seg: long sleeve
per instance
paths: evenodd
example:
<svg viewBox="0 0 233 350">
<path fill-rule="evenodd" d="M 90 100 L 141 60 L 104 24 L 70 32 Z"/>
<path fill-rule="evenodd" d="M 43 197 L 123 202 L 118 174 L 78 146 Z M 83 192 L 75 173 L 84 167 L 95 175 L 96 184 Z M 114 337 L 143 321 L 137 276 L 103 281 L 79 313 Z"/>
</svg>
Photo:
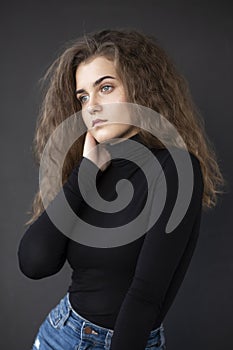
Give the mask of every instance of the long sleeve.
<svg viewBox="0 0 233 350">
<path fill-rule="evenodd" d="M 51 220 L 46 210 L 45 209 L 42 213 L 28 228 L 21 239 L 17 252 L 20 270 L 28 277 L 34 279 L 40 279 L 57 273 L 63 266 L 66 260 L 66 249 L 69 238 L 58 229 Z M 100 177 L 102 172 L 95 163 L 83 156 L 72 171 L 67 180 L 63 186 L 63 190 L 68 203 L 77 216 L 78 215 L 78 211 L 83 199 L 78 182 L 78 173 L 81 162 L 84 167 L 83 188 L 88 193 L 96 184 L 96 180 Z M 48 207 L 53 205 L 53 211 L 57 212 L 57 215 L 62 215 L 62 209 L 60 197 L 62 189 L 61 189 Z M 93 171 L 97 173 L 96 179 L 93 176 Z M 72 228 L 72 222 L 70 226 Z"/>
<path fill-rule="evenodd" d="M 194 155 L 190 154 L 192 159 L 194 182 L 191 200 L 187 211 L 179 225 L 169 235 L 164 232 L 177 196 L 178 184 L 178 177 L 175 165 L 171 157 L 167 157 L 163 167 L 163 171 L 166 179 L 167 187 L 167 194 L 164 208 L 158 220 L 146 234 L 138 259 L 133 279 L 124 299 L 117 317 L 115 325 L 110 350 L 144 350 L 150 333 L 157 321 L 161 319 L 161 313 L 162 305 L 170 284 L 189 243 L 193 239 L 192 234 L 195 221 L 199 216 L 202 204 L 203 182 L 200 165 L 198 160 Z M 154 194 L 158 199 L 162 197 L 161 182 L 162 178 L 159 175 Z"/>
</svg>

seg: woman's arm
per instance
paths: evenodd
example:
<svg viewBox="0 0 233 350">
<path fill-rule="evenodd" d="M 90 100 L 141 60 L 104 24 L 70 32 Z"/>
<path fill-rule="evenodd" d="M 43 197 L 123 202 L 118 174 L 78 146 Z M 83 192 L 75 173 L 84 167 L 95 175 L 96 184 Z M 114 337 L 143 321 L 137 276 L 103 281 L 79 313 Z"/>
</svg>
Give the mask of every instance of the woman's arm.
<svg viewBox="0 0 233 350">
<path fill-rule="evenodd" d="M 34 279 L 40 279 L 57 273 L 63 266 L 66 260 L 66 249 L 69 238 L 58 229 L 53 223 L 46 210 L 28 227 L 21 240 L 18 249 L 18 258 L 20 270 L 28 277 Z M 98 179 L 102 172 L 93 161 L 83 156 L 82 156 L 81 160 L 72 171 L 67 181 L 63 186 L 64 193 L 67 201 L 77 216 L 81 204 L 84 199 L 81 194 L 78 182 L 78 173 L 81 162 L 84 167 L 85 178 L 83 178 L 83 186 L 87 192 L 91 191 L 96 182 L 92 174 L 98 171 L 96 179 Z M 57 215 L 61 215 L 62 211 L 62 206 L 60 198 L 61 189 L 49 206 L 53 205 L 53 211 L 57 213 Z M 70 227 L 72 227 L 72 223 L 70 223 Z"/>
<path fill-rule="evenodd" d="M 194 184 L 191 201 L 188 210 L 179 225 L 169 234 L 165 234 L 165 229 L 176 200 L 178 185 L 178 179 L 176 169 L 171 157 L 168 156 L 163 167 L 163 171 L 166 178 L 167 188 L 167 195 L 165 205 L 160 217 L 155 224 L 146 234 L 138 259 L 133 280 L 121 306 L 114 328 L 114 334 L 112 338 L 111 350 L 126 350 L 130 349 L 139 350 L 144 350 L 151 330 L 153 329 L 153 325 L 159 321 L 164 312 L 162 305 L 172 279 L 177 271 L 179 264 L 189 242 L 194 246 L 190 252 L 194 249 L 196 238 L 192 237 L 193 228 L 196 220 L 200 215 L 202 201 L 203 187 L 203 181 L 199 161 L 191 154 L 194 176 Z M 158 199 L 163 197 L 161 194 L 162 189 L 160 176 L 159 176 L 154 194 Z M 186 259 L 187 265 L 179 271 L 180 275 L 184 272 L 188 264 Z M 174 291 L 169 291 L 174 295 Z"/>
</svg>

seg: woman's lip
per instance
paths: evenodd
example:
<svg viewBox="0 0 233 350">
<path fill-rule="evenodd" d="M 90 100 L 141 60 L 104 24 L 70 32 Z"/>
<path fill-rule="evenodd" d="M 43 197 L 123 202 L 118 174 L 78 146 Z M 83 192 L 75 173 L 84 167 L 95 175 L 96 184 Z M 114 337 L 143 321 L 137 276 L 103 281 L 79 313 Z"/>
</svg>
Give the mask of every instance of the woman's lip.
<svg viewBox="0 0 233 350">
<path fill-rule="evenodd" d="M 100 124 L 107 121 L 108 120 L 105 120 L 97 119 L 93 121 L 92 126 L 95 126 L 96 124 Z"/>
</svg>

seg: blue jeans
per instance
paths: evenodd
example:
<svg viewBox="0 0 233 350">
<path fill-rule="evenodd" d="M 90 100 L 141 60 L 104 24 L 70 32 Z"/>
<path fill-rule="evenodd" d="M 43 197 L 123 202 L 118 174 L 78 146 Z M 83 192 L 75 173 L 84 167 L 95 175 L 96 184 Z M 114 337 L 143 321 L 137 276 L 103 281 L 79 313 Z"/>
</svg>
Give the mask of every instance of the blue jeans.
<svg viewBox="0 0 233 350">
<path fill-rule="evenodd" d="M 50 312 L 40 327 L 32 348 L 32 350 L 88 350 L 110 350 L 111 341 L 114 331 L 97 325 L 80 316 L 72 307 L 69 300 L 69 291 Z M 163 322 L 160 327 L 151 331 L 145 350 L 162 350 L 166 349 Z"/>
</svg>

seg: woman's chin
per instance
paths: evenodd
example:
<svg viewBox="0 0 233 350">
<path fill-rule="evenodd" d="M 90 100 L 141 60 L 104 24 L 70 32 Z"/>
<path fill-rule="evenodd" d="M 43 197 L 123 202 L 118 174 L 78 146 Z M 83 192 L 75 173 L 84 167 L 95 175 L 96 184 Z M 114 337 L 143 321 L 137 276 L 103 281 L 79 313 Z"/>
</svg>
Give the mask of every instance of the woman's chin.
<svg viewBox="0 0 233 350">
<path fill-rule="evenodd" d="M 98 127 L 94 128 L 90 131 L 92 134 L 92 135 L 98 143 L 105 143 L 112 138 L 115 138 L 116 133 L 112 132 L 109 132 L 108 128 L 104 127 L 100 128 L 101 127 L 96 128 Z"/>
<path fill-rule="evenodd" d="M 109 141 L 111 142 L 111 140 L 116 138 L 129 137 L 125 135 L 129 135 L 132 134 L 132 130 L 133 128 L 127 124 L 113 123 L 115 124 L 105 125 L 100 125 L 90 129 L 91 135 L 95 138 L 98 143 L 105 143 Z"/>
</svg>

